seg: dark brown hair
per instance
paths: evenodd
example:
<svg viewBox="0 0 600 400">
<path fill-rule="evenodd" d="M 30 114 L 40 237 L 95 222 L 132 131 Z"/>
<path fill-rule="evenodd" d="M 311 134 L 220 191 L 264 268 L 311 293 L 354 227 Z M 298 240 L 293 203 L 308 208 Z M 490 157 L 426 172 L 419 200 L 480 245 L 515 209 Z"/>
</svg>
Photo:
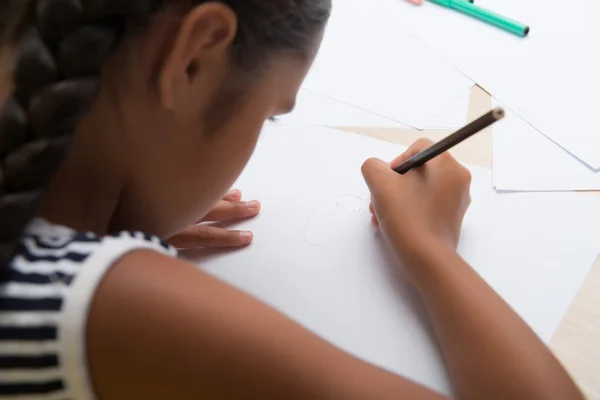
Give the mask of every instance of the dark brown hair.
<svg viewBox="0 0 600 400">
<path fill-rule="evenodd" d="M 0 271 L 5 269 L 13 256 L 26 226 L 35 216 L 46 185 L 66 158 L 78 122 L 89 110 L 97 96 L 101 67 L 123 35 L 124 29 L 132 24 L 144 24 L 152 14 L 174 1 L 187 2 L 191 6 L 203 3 L 207 0 L 0 0 L 0 29 L 11 32 L 9 37 L 14 43 L 14 90 L 0 107 Z M 326 23 L 331 9 L 331 0 L 218 0 L 231 8 L 238 16 L 238 32 L 232 47 L 232 61 L 244 68 L 254 68 L 270 54 L 279 51 L 305 51 L 315 35 Z"/>
</svg>

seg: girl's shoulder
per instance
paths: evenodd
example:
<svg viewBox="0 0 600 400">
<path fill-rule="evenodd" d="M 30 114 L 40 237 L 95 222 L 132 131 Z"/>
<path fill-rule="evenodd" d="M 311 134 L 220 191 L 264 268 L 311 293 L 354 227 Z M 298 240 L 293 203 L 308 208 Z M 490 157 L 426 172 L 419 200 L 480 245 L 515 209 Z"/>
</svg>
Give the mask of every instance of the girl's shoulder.
<svg viewBox="0 0 600 400">
<path fill-rule="evenodd" d="M 38 218 L 28 226 L 23 236 L 11 265 L 11 269 L 23 272 L 32 271 L 60 271 L 67 274 L 78 266 L 91 262 L 95 267 L 99 267 L 103 264 L 111 264 L 130 251 L 140 249 L 154 250 L 163 254 L 177 256 L 177 252 L 173 247 L 156 236 L 142 232 L 124 231 L 101 237 L 91 232 L 79 232 L 63 226 L 54 224 Z"/>
<path fill-rule="evenodd" d="M 111 267 L 127 255 L 138 250 L 148 250 L 174 257 L 177 253 L 175 249 L 155 236 L 138 232 L 124 232 L 102 237 L 86 232 L 78 232 L 62 226 L 52 224 L 42 219 L 36 219 L 30 224 L 21 240 L 14 258 L 0 280 L 0 358 L 3 358 L 3 378 L 0 382 L 0 396 L 8 391 L 12 394 L 40 398 L 93 398 L 93 392 L 89 386 L 85 357 L 85 328 L 89 310 L 99 286 Z"/>
<path fill-rule="evenodd" d="M 156 236 L 142 232 L 124 231 L 101 237 L 89 232 L 79 232 L 66 227 L 54 224 L 42 219 L 36 219 L 27 228 L 21 240 L 16 253 L 8 269 L 8 274 L 2 279 L 3 283 L 20 283 L 31 289 L 36 288 L 29 285 L 37 285 L 57 283 L 64 283 L 68 284 L 85 269 L 87 275 L 93 272 L 98 278 L 117 261 L 127 254 L 135 250 L 152 250 L 162 254 L 177 257 L 176 249 Z"/>
</svg>

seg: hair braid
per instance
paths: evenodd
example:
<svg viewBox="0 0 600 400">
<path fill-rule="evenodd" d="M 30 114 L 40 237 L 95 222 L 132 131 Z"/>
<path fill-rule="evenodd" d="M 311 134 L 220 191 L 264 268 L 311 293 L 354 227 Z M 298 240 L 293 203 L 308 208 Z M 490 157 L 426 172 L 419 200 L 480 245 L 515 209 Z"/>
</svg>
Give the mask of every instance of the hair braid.
<svg viewBox="0 0 600 400">
<path fill-rule="evenodd" d="M 34 218 L 46 186 L 66 158 L 79 120 L 86 114 L 96 98 L 99 87 L 99 76 L 102 65 L 113 49 L 121 32 L 121 27 L 112 20 L 108 23 L 106 17 L 123 17 L 138 5 L 148 5 L 150 1 L 96 0 L 36 0 L 31 6 L 31 13 L 15 50 L 14 93 L 6 99 L 0 109 L 0 227 L 0 269 L 4 270 L 13 256 L 25 227 Z M 123 4 L 129 5 L 124 10 Z"/>
</svg>

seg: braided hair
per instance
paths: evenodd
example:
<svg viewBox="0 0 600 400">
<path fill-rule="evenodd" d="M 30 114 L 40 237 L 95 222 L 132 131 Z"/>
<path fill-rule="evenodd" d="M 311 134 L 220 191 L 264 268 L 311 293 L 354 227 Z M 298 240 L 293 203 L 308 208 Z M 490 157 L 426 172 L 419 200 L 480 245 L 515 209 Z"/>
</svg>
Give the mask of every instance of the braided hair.
<svg viewBox="0 0 600 400">
<path fill-rule="evenodd" d="M 124 34 L 126 27 L 132 24 L 143 24 L 164 6 L 177 1 L 192 6 L 209 0 L 31 0 L 0 0 L 0 29 L 10 31 L 10 39 L 14 44 L 13 90 L 0 107 L 0 271 L 6 271 L 26 227 L 35 216 L 46 186 L 67 157 L 79 121 L 89 110 L 97 97 L 102 66 Z M 269 52 L 287 50 L 301 52 L 306 49 L 311 38 L 327 21 L 331 7 L 331 0 L 219 0 L 231 8 L 238 15 L 238 32 L 232 46 L 232 61 L 245 68 L 252 68 L 267 56 Z M 24 8 L 22 18 L 12 23 L 7 10 L 18 4 Z"/>
</svg>

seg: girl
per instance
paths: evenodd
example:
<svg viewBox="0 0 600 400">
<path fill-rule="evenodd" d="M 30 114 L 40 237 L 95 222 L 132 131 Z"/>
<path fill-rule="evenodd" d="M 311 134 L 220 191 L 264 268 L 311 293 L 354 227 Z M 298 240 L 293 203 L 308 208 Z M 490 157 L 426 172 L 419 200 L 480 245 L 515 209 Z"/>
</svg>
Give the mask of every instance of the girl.
<svg viewBox="0 0 600 400">
<path fill-rule="evenodd" d="M 250 232 L 231 232 L 193 224 L 257 215 L 259 203 L 242 201 L 239 191 L 224 195 L 250 157 L 265 119 L 289 111 L 317 50 L 331 8 L 330 0 L 11 0 L 11 15 L 3 19 L 14 64 L 0 115 L 1 190 L 0 195 L 0 253 L 2 276 L 0 291 L 0 397 L 15 399 L 428 399 L 440 399 L 441 395 L 347 355 L 268 307 L 175 257 L 174 249 L 158 238 L 169 238 L 178 247 L 247 245 L 253 238 Z M 367 160 L 362 171 L 373 196 L 372 217 L 427 305 L 453 382 L 457 399 L 582 399 L 580 392 L 558 362 L 524 323 L 455 252 L 463 217 L 469 203 L 469 172 L 446 154 L 418 170 L 401 177 L 381 160 Z M 430 144 L 421 140 L 392 164 L 397 164 Z"/>
</svg>

